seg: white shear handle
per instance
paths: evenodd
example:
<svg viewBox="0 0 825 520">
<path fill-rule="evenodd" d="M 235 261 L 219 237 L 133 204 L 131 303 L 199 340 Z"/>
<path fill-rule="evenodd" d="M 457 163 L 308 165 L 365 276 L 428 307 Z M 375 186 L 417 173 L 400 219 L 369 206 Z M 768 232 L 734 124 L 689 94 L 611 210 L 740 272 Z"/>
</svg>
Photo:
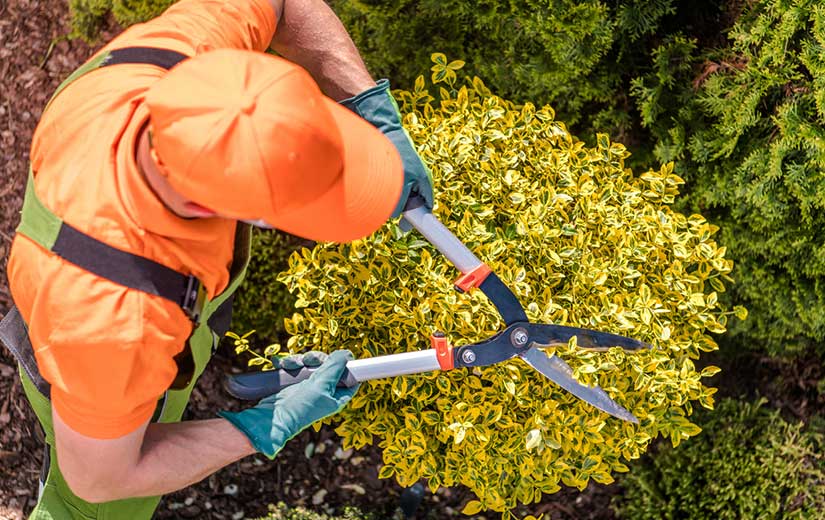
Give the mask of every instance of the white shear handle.
<svg viewBox="0 0 825 520">
<path fill-rule="evenodd" d="M 482 263 L 467 247 L 422 204 L 417 206 L 416 202 L 424 200 L 413 196 L 408 203 L 403 213 L 403 218 L 428 240 L 435 247 L 460 271 L 465 274 L 471 272 L 481 265 Z"/>
</svg>

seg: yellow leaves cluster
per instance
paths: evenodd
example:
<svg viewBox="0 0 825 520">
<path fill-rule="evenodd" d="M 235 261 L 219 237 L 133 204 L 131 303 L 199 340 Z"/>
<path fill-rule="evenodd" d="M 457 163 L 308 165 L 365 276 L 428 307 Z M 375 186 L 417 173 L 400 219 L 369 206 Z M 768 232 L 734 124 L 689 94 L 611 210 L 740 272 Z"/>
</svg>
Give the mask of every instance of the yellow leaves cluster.
<svg viewBox="0 0 825 520">
<path fill-rule="evenodd" d="M 636 176 L 624 166 L 628 150 L 601 134 L 592 148 L 571 136 L 549 107 L 517 105 L 492 95 L 477 77 L 457 89 L 445 78 L 456 69 L 440 58 L 434 68 L 448 86 L 432 94 L 420 77 L 413 91 L 396 93 L 406 126 L 435 179 L 436 214 L 515 291 L 532 321 L 593 328 L 634 337 L 656 346 L 650 351 L 629 354 L 615 347 L 603 352 L 585 352 L 574 342 L 551 350 L 570 363 L 578 380 L 598 385 L 641 420 L 640 426 L 613 419 L 567 393 L 518 360 L 480 369 L 425 374 L 368 382 L 336 420 L 345 444 L 358 448 L 376 441 L 383 450 L 384 464 L 380 474 L 407 486 L 425 477 L 431 487 L 465 485 L 479 497 L 464 512 L 488 509 L 505 512 L 559 490 L 561 483 L 583 489 L 591 479 L 608 484 L 660 434 L 676 444 L 700 431 L 689 419 L 695 403 L 712 408 L 714 390 L 701 384 L 716 368 L 697 371 L 692 360 L 718 347 L 707 332 L 723 332 L 729 315 L 744 315 L 744 309 L 729 311 L 721 308 L 716 295 L 724 290 L 732 265 L 713 238 L 717 228 L 698 215 L 684 216 L 669 209 L 682 181 L 669 164 Z M 345 245 L 324 244 L 294 254 L 281 278 L 298 297 L 299 313 L 288 319 L 289 349 L 351 349 L 357 358 L 429 348 L 428 335 L 443 330 L 454 345 L 484 340 L 504 326 L 495 309 L 482 293 L 458 294 L 451 285 L 459 273 L 415 233 L 404 234 L 390 223 L 369 238 Z"/>
</svg>

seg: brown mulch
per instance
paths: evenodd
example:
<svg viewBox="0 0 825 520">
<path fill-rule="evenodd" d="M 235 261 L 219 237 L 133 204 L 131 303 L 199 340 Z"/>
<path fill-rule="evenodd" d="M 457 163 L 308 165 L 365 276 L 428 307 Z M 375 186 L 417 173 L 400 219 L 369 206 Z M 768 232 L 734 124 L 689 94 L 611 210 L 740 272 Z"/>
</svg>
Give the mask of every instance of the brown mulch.
<svg viewBox="0 0 825 520">
<path fill-rule="evenodd" d="M 0 292 L 0 314 L 4 315 L 11 303 L 5 272 L 7 258 L 22 202 L 27 172 L 28 153 L 32 133 L 50 94 L 64 77 L 91 51 L 90 46 L 60 39 L 68 30 L 65 4 L 35 0 L 0 0 L 0 173 Z M 11 357 L 0 347 L 0 519 L 18 519 L 34 505 L 42 448 L 39 426 L 23 395 Z"/>
<path fill-rule="evenodd" d="M 814 351 L 805 352 L 790 358 L 770 357 L 762 353 L 744 349 L 737 351 L 729 348 L 727 352 L 717 351 L 702 357 L 697 366 L 715 365 L 722 369 L 718 374 L 703 383 L 708 386 L 719 388 L 717 398 L 727 397 L 752 401 L 763 397 L 770 407 L 781 411 L 786 421 L 810 424 L 818 418 L 825 418 L 825 388 L 819 386 L 825 382 L 825 359 Z"/>
</svg>

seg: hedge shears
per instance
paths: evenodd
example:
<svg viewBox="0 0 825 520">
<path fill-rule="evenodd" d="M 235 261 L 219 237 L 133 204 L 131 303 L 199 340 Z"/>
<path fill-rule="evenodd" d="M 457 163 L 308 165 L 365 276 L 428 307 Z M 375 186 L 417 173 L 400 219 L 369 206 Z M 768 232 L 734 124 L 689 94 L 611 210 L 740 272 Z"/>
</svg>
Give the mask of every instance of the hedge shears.
<svg viewBox="0 0 825 520">
<path fill-rule="evenodd" d="M 516 296 L 490 268 L 480 260 L 424 206 L 420 198 L 412 197 L 403 214 L 402 225 L 412 226 L 449 260 L 462 274 L 455 283 L 455 288 L 462 293 L 476 288 L 482 291 L 496 307 L 506 325 L 504 329 L 485 341 L 459 346 L 451 346 L 444 334 L 437 332 L 431 336 L 431 348 L 419 351 L 385 355 L 349 361 L 338 385 L 350 387 L 362 381 L 435 371 L 488 366 L 517 357 L 565 390 L 602 411 L 623 420 L 638 423 L 638 419 L 608 396 L 602 388 L 583 385 L 574 379 L 571 367 L 558 356 L 545 354 L 542 349 L 556 345 L 566 345 L 574 336 L 580 348 L 602 351 L 615 346 L 630 351 L 652 348 L 649 344 L 619 335 L 593 330 L 559 325 L 531 323 Z M 228 375 L 225 387 L 230 394 L 240 399 L 257 400 L 273 394 L 285 387 L 308 378 L 316 368 L 303 367 L 295 370 L 283 369 Z"/>
</svg>

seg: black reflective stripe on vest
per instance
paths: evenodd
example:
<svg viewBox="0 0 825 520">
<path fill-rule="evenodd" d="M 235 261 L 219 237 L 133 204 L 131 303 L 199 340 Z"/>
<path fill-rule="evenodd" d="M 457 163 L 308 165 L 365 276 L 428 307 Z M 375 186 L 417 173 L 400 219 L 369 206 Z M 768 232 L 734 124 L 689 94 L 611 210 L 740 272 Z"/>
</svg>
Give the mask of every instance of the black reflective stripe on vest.
<svg viewBox="0 0 825 520">
<path fill-rule="evenodd" d="M 115 248 L 79 231 L 70 225 L 63 222 L 51 251 L 63 259 L 96 275 L 126 287 L 162 297 L 179 305 L 192 317 L 195 311 L 194 306 L 197 300 L 199 282 L 193 276 L 185 275 L 152 260 L 130 253 Z"/>
<path fill-rule="evenodd" d="M 121 285 L 165 298 L 179 305 L 193 321 L 197 322 L 200 283 L 194 276 L 182 274 L 152 260 L 117 249 L 81 232 L 63 221 L 51 251 L 65 260 L 100 277 Z M 42 377 L 37 366 L 26 326 L 14 305 L 0 323 L 0 343 L 8 347 L 39 392 L 46 397 L 50 398 L 50 385 Z M 146 47 L 130 47 L 110 51 L 108 56 L 99 64 L 97 68 L 121 64 L 147 64 L 169 69 L 188 57 L 172 50 Z M 175 358 L 179 373 L 170 388 L 179 389 L 187 386 L 195 370 L 191 349 L 188 344 Z M 222 329 L 227 328 L 231 313 L 232 297 L 219 307 L 220 313 L 213 322 Z"/>
<path fill-rule="evenodd" d="M 108 56 L 99 66 L 99 68 L 118 64 L 150 64 L 158 66 L 168 70 L 187 58 L 187 56 L 172 50 L 148 47 L 128 47 L 110 51 Z"/>
<path fill-rule="evenodd" d="M 50 394 L 50 386 L 40 373 L 35 358 L 34 351 L 30 342 L 27 327 L 15 305 L 12 307 L 0 322 L 0 344 L 4 345 L 12 354 L 15 359 L 20 365 L 39 392 L 48 398 Z"/>
<path fill-rule="evenodd" d="M 121 285 L 165 298 L 180 306 L 193 321 L 197 321 L 199 310 L 197 306 L 200 282 L 191 275 L 185 275 L 152 260 L 117 249 L 79 231 L 70 225 L 63 222 L 52 251 L 65 260 L 99 276 Z M 147 47 L 128 47 L 110 51 L 108 56 L 100 63 L 99 68 L 121 64 L 146 64 L 155 65 L 168 70 L 185 59 L 186 55 L 167 49 Z"/>
</svg>

